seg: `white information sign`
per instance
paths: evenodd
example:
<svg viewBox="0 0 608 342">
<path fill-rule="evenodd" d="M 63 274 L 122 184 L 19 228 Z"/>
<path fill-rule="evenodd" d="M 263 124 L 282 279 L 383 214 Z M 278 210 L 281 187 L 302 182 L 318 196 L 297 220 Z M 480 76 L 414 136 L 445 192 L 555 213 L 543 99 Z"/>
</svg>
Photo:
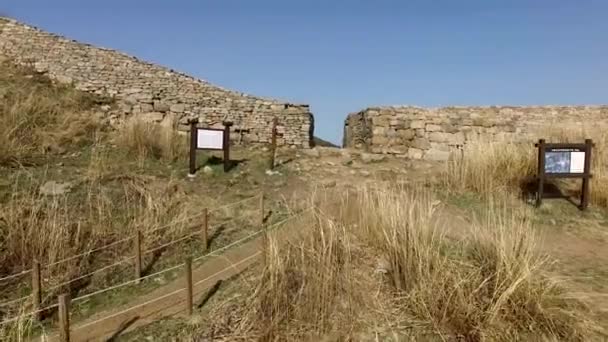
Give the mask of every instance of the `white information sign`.
<svg viewBox="0 0 608 342">
<path fill-rule="evenodd" d="M 223 137 L 224 131 L 222 130 L 197 129 L 197 149 L 219 149 L 219 150 L 223 149 Z"/>
<path fill-rule="evenodd" d="M 571 152 L 570 171 L 570 173 L 584 173 L 585 157 L 585 152 Z"/>
</svg>

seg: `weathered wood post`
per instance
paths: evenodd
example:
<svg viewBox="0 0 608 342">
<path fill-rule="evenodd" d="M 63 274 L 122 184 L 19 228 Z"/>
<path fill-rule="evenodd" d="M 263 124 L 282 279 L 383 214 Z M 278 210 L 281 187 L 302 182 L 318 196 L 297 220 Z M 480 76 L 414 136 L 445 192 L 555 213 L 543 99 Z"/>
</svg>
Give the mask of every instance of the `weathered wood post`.
<svg viewBox="0 0 608 342">
<path fill-rule="evenodd" d="M 540 207 L 542 203 L 542 199 L 544 194 L 545 172 L 545 139 L 540 139 L 537 145 L 538 149 L 538 172 L 537 179 L 538 185 L 537 194 L 536 207 Z"/>
<path fill-rule="evenodd" d="M 32 279 L 31 279 L 33 310 L 36 312 L 33 317 L 35 320 L 39 321 L 41 317 L 41 311 L 40 313 L 42 299 L 41 292 L 41 275 L 40 264 L 38 260 L 34 260 L 33 263 L 31 273 Z"/>
<path fill-rule="evenodd" d="M 232 122 L 226 121 L 223 122 L 224 128 L 223 141 L 224 163 L 224 172 L 228 172 L 230 168 L 230 127 L 232 126 Z"/>
<path fill-rule="evenodd" d="M 206 252 L 209 246 L 208 239 L 208 208 L 204 208 L 203 211 L 202 222 L 201 233 L 202 235 L 203 249 Z"/>
<path fill-rule="evenodd" d="M 260 214 L 259 212 L 260 217 L 259 219 L 261 228 L 263 229 L 265 221 L 265 205 L 264 200 L 265 202 L 265 195 L 263 191 L 260 196 Z"/>
<path fill-rule="evenodd" d="M 582 188 L 580 210 L 586 210 L 588 206 L 589 202 L 589 184 L 591 176 L 591 159 L 593 143 L 592 139 L 585 139 L 585 152 L 584 171 L 585 175 L 582 180 Z"/>
<path fill-rule="evenodd" d="M 277 118 L 275 117 L 273 118 L 272 131 L 271 141 L 270 156 L 270 163 L 269 167 L 271 170 L 274 169 L 275 165 L 276 152 L 277 144 Z"/>
<path fill-rule="evenodd" d="M 188 177 L 194 177 L 196 170 L 196 162 L 197 140 L 197 126 L 198 120 L 193 118 L 190 122 L 190 139 L 189 168 L 189 172 Z"/>
<path fill-rule="evenodd" d="M 184 264 L 185 270 L 186 304 L 186 311 L 189 317 L 193 314 L 193 292 L 192 269 L 192 258 L 187 257 Z"/>
<path fill-rule="evenodd" d="M 59 313 L 60 329 L 59 333 L 61 342 L 70 342 L 70 319 L 69 315 L 70 305 L 70 299 L 68 294 L 62 294 L 58 296 Z"/>
<path fill-rule="evenodd" d="M 135 243 L 134 248 L 135 246 L 135 252 L 134 250 L 135 258 L 135 274 L 137 281 L 136 283 L 140 283 L 140 279 L 142 276 L 142 234 L 140 230 L 137 230 L 136 234 Z"/>
</svg>

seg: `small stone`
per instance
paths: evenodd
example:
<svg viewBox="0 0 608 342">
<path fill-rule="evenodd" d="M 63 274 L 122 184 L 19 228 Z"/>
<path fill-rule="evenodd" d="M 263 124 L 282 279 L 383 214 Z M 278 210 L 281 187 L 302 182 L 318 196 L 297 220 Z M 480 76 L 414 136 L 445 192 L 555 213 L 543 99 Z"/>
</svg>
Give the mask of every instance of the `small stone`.
<svg viewBox="0 0 608 342">
<path fill-rule="evenodd" d="M 44 195 L 53 196 L 63 195 L 71 191 L 73 184 L 70 182 L 59 183 L 54 181 L 48 181 L 40 187 L 40 193 Z"/>
<path fill-rule="evenodd" d="M 212 169 L 211 167 L 207 165 L 203 167 L 202 172 L 205 174 L 209 175 L 214 173 L 213 167 Z"/>
<path fill-rule="evenodd" d="M 302 151 L 302 153 L 309 157 L 318 158 L 320 155 L 319 150 L 315 148 L 311 148 L 313 149 L 307 149 Z"/>
<path fill-rule="evenodd" d="M 370 172 L 366 170 L 360 170 L 360 173 L 361 175 L 366 177 L 370 175 Z"/>
<path fill-rule="evenodd" d="M 266 170 L 265 173 L 266 175 L 271 176 L 276 175 L 280 175 L 280 172 L 278 171 L 270 170 Z"/>
<path fill-rule="evenodd" d="M 364 153 L 361 154 L 361 159 L 364 163 L 377 162 L 383 161 L 385 158 L 385 156 L 380 154 Z"/>
<path fill-rule="evenodd" d="M 335 180 L 329 180 L 322 182 L 321 185 L 326 188 L 335 187 L 337 183 L 336 182 Z"/>
</svg>

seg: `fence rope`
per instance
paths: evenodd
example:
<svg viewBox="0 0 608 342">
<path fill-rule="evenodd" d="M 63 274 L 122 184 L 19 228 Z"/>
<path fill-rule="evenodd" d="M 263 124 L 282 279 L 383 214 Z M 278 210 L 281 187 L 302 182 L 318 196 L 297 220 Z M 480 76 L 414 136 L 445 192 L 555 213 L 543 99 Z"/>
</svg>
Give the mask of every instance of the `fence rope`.
<svg viewBox="0 0 608 342">
<path fill-rule="evenodd" d="M 130 256 L 113 264 L 105 266 L 88 273 L 69 280 L 53 286 L 45 290 L 47 291 L 51 291 L 61 287 L 72 283 L 82 279 L 86 278 L 95 274 L 122 264 L 135 258 L 134 256 Z"/>
<path fill-rule="evenodd" d="M 146 255 L 162 249 L 177 243 L 191 238 L 195 236 L 201 234 L 198 232 L 196 232 L 169 242 L 153 248 L 147 250 L 142 253 L 142 255 Z"/>
<path fill-rule="evenodd" d="M 55 307 L 58 307 L 58 304 L 54 304 L 44 308 L 16 316 L 12 318 L 0 322 L 0 326 L 7 325 L 5 324 L 11 323 L 32 315 L 42 312 L 46 311 Z"/>
<path fill-rule="evenodd" d="M 10 279 L 18 277 L 31 272 L 32 269 L 27 269 L 14 274 L 10 275 L 0 278 L 0 281 L 4 281 Z"/>
<path fill-rule="evenodd" d="M 124 242 L 134 238 L 132 236 L 88 251 L 45 265 L 41 265 L 41 268 L 48 268 L 89 254 L 103 250 L 123 242 Z M 199 217 L 203 215 L 203 213 L 200 213 L 165 225 L 146 232 L 147 233 L 152 233 L 162 229 L 167 228 L 179 223 L 193 219 Z M 209 213 L 240 204 L 254 199 L 259 198 L 260 194 L 256 196 L 250 197 L 242 200 L 211 209 L 207 212 Z M 0 282 L 3 281 L 21 276 L 25 274 L 30 273 L 32 269 L 30 268 L 11 275 L 5 276 L 0 278 Z"/>
<path fill-rule="evenodd" d="M 72 303 L 86 299 L 99 294 L 103 293 L 133 284 L 147 279 L 156 276 L 184 266 L 181 264 L 176 265 L 152 274 L 138 278 L 130 280 L 126 282 L 119 284 L 103 289 L 79 297 L 73 298 Z"/>
<path fill-rule="evenodd" d="M 96 270 L 61 283 L 53 286 L 47 289 L 47 291 L 51 291 L 79 280 L 86 278 L 95 274 L 117 266 L 129 261 L 136 257 L 132 256 L 124 259 L 113 264 L 105 266 Z M 183 237 L 145 251 L 146 252 L 142 252 L 142 256 L 153 252 L 193 237 L 200 234 L 199 232 L 195 232 Z M 234 220 L 234 218 L 217 225 L 220 226 Z M 21 298 L 21 299 L 30 297 L 29 296 Z M 0 303 L 0 307 L 2 306 Z"/>
<path fill-rule="evenodd" d="M 278 222 L 274 223 L 259 231 L 251 234 L 228 245 L 208 253 L 193 260 L 193 262 L 226 250 L 236 245 L 253 237 L 267 232 L 271 229 L 291 220 L 300 217 L 305 213 L 315 208 L 309 207 L 296 214 Z M 137 282 L 183 267 L 181 263 L 158 272 L 136 279 L 88 294 L 75 298 L 70 302 L 74 303 L 91 297 L 95 295 L 110 291 Z M 75 328 L 81 329 L 86 327 L 123 314 L 134 309 L 141 307 L 174 295 L 186 290 L 183 288 L 134 306 L 121 311 L 85 324 Z M 193 284 L 193 286 L 197 286 L 202 283 L 214 277 L 251 259 L 256 257 L 263 252 L 258 251 L 253 254 L 235 263 L 231 263 L 231 265 Z M 0 326 L 10 323 L 31 315 L 51 309 L 58 306 L 58 304 L 54 304 L 47 307 L 11 318 L 7 320 L 0 322 Z M 121 261 L 122 263 L 134 257 L 130 257 Z M 18 299 L 19 300 L 30 297 L 29 296 Z M 99 270 L 94 271 L 99 273 Z"/>
<path fill-rule="evenodd" d="M 78 258 L 83 256 L 87 256 L 91 254 L 114 246 L 119 244 L 130 240 L 134 238 L 131 236 L 114 242 L 88 251 L 75 255 L 69 257 L 49 264 L 42 266 L 45 268 L 49 268 Z"/>
<path fill-rule="evenodd" d="M 119 316 L 125 313 L 133 310 L 150 304 L 168 297 L 173 296 L 185 290 L 185 287 L 180 289 L 172 292 L 151 300 L 147 301 L 112 314 L 101 318 L 91 322 L 88 322 L 82 325 L 74 328 L 77 329 L 82 329 L 114 317 Z M 230 265 L 227 267 L 193 284 L 193 286 L 196 286 L 211 279 L 216 276 L 249 260 L 257 256 L 262 253 L 259 251 L 250 256 Z M 179 265 L 179 267 L 183 267 L 183 265 Z"/>
<path fill-rule="evenodd" d="M 187 217 L 171 223 L 161 226 L 155 228 L 146 232 L 147 234 L 152 233 L 168 228 L 177 224 L 182 223 L 200 217 L 205 213 L 201 212 L 192 216 Z M 211 209 L 208 210 L 208 214 L 216 211 L 234 206 L 251 200 L 256 199 L 260 195 L 251 197 L 235 202 Z"/>
<path fill-rule="evenodd" d="M 16 299 L 5 302 L 0 304 L 0 307 L 3 307 L 8 306 L 14 303 L 22 301 L 26 299 L 31 298 L 31 295 L 27 295 Z"/>
<path fill-rule="evenodd" d="M 192 260 L 192 262 L 196 262 L 205 258 L 216 254 L 224 251 L 232 247 L 250 239 L 255 236 L 261 234 L 267 230 L 282 224 L 296 217 L 298 217 L 305 212 L 313 208 L 309 208 L 295 215 L 289 217 L 283 220 L 273 224 L 265 229 L 256 232 L 244 237 L 225 246 L 205 254 L 197 258 Z M 181 264 L 179 264 L 168 268 L 143 277 L 135 279 L 103 289 L 94 292 L 89 294 L 78 297 L 72 300 L 73 303 L 96 295 L 132 284 L 149 278 L 154 277 L 167 272 L 184 266 Z"/>
</svg>

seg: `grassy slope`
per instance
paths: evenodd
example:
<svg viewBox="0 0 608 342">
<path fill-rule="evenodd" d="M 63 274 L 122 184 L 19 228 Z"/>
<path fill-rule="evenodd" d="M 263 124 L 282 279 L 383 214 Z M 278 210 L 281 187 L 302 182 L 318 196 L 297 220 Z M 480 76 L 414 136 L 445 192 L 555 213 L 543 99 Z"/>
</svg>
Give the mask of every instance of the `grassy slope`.
<svg viewBox="0 0 608 342">
<path fill-rule="evenodd" d="M 266 156 L 257 151 L 251 151 L 236 147 L 233 152 L 233 159 L 247 159 L 228 174 L 221 173 L 221 165 L 214 164 L 211 154 L 199 153 L 200 166 L 210 160 L 213 174 L 207 175 L 202 173 L 195 179 L 187 179 L 186 137 L 137 122 L 120 131 L 112 131 L 105 121 L 102 105 L 113 105 L 111 100 L 79 92 L 70 87 L 53 84 L 46 76 L 2 62 L 0 69 L 0 163 L 0 263 L 0 277 L 30 268 L 35 258 L 43 265 L 132 236 L 137 228 L 144 232 L 143 250 L 149 249 L 191 232 L 201 223 L 196 220 L 180 223 L 183 219 L 219 205 L 258 195 L 264 189 L 276 185 L 264 175 Z M 122 243 L 110 249 L 85 256 L 43 271 L 45 289 L 131 255 L 132 243 Z M 252 222 L 257 216 L 258 203 L 247 203 L 242 206 L 215 212 L 209 217 L 211 225 L 233 218 L 238 219 L 210 232 L 215 236 L 210 248 L 217 248 L 245 235 L 258 228 Z M 132 277 L 132 266 L 127 263 L 108 271 L 72 284 L 43 292 L 45 305 L 53 303 L 59 292 L 71 291 L 73 296 L 88 293 Z M 157 255 L 148 255 L 143 259 L 150 273 L 181 261 L 186 254 L 201 252 L 198 239 L 176 245 Z M 96 297 L 74 308 L 76 315 L 87 315 L 96 310 L 122 302 L 134 293 L 132 288 L 125 291 Z M 0 282 L 0 302 L 29 293 L 27 278 Z M 73 186 L 65 196 L 44 196 L 39 193 L 40 186 L 48 181 L 69 182 Z M 0 316 L 9 318 L 19 307 L 2 309 Z M 148 233 L 164 225 L 170 225 L 169 229 Z M 279 181 L 286 176 L 275 175 L 272 180 Z M 49 318 L 57 314 L 51 310 Z M 29 301 L 23 310 L 29 310 Z"/>
</svg>

